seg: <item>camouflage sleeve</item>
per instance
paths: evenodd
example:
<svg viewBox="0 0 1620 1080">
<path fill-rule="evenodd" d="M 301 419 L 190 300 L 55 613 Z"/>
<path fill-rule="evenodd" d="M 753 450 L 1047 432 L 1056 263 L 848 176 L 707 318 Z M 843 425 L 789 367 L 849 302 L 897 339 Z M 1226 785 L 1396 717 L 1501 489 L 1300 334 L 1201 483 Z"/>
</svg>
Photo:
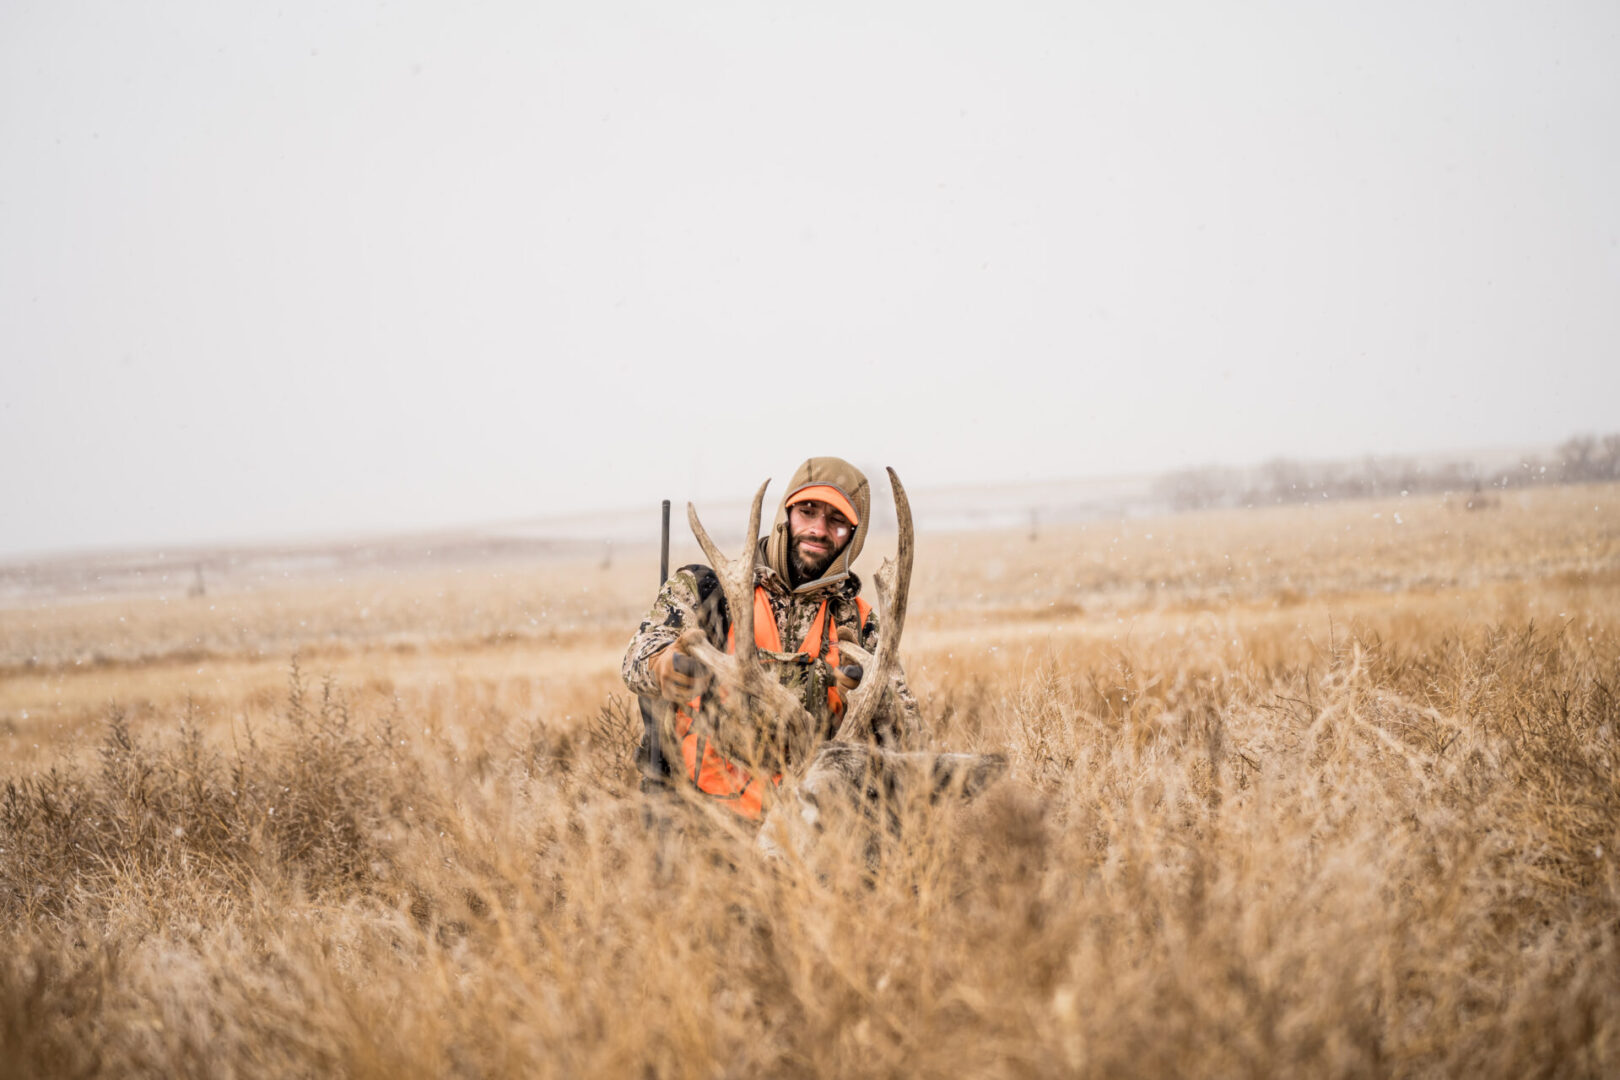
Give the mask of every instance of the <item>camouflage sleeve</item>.
<svg viewBox="0 0 1620 1080">
<path fill-rule="evenodd" d="M 704 625 L 698 618 L 699 592 L 694 567 L 684 567 L 671 575 L 659 592 L 651 609 L 630 641 L 622 663 L 621 674 L 626 685 L 633 693 L 654 697 L 658 696 L 658 684 L 650 668 L 650 660 L 675 640 L 686 627 Z"/>
<path fill-rule="evenodd" d="M 922 727 L 921 712 L 905 678 L 903 670 L 897 661 L 894 671 L 891 690 L 885 694 L 873 719 L 873 732 L 881 746 L 898 749 L 911 748 L 919 742 Z M 868 616 L 862 631 L 862 645 L 869 652 L 875 651 L 879 635 L 879 616 L 875 608 Z"/>
</svg>

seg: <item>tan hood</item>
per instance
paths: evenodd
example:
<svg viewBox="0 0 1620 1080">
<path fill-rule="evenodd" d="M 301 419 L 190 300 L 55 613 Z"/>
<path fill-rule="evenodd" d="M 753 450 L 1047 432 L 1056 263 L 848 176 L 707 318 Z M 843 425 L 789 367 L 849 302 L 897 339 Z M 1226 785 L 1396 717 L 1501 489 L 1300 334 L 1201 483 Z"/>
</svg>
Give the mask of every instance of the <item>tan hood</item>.
<svg viewBox="0 0 1620 1080">
<path fill-rule="evenodd" d="M 861 550 L 870 524 L 870 495 L 868 481 L 861 471 L 842 459 L 834 457 L 815 457 L 807 460 L 795 471 L 778 504 L 772 529 L 763 540 L 763 559 L 784 583 L 790 582 L 787 499 L 804 488 L 815 485 L 831 485 L 844 494 L 856 509 L 859 519 L 848 544 L 820 579 L 796 587 L 795 593 L 810 592 L 841 581 L 849 576 L 850 568 Z"/>
</svg>

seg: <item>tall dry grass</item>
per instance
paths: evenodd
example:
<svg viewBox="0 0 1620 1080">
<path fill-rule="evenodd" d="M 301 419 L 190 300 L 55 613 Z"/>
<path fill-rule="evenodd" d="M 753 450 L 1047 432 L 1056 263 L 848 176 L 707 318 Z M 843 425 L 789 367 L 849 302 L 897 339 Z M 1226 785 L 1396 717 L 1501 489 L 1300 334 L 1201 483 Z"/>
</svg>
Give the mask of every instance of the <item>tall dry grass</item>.
<svg viewBox="0 0 1620 1080">
<path fill-rule="evenodd" d="M 1395 543 L 1386 561 L 1324 555 L 1326 533 L 1311 514 L 1168 519 L 1189 541 L 1161 557 L 1191 566 L 1181 584 L 1151 589 L 1124 568 L 1059 614 L 1038 588 L 1019 610 L 1019 580 L 1093 567 L 1120 536 L 935 542 L 910 664 L 939 747 L 1007 752 L 1013 778 L 971 805 L 895 807 L 905 826 L 868 860 L 862 835 L 834 833 L 816 866 L 763 863 L 746 831 L 696 805 L 647 807 L 626 765 L 637 722 L 592 674 L 593 710 L 565 719 L 539 690 L 524 704 L 505 673 L 441 696 L 365 685 L 366 647 L 330 682 L 281 660 L 276 691 L 148 699 L 141 716 L 103 710 L 94 742 L 12 771 L 0 799 L 0 1068 L 7 1075 L 655 1075 L 1056 1075 L 1597 1076 L 1620 1072 L 1620 755 L 1620 599 L 1610 518 L 1582 533 L 1574 504 L 1531 521 L 1455 517 L 1466 551 L 1495 551 L 1505 530 L 1521 553 L 1415 562 Z M 1237 571 L 1222 598 L 1204 586 L 1210 554 L 1238 553 L 1263 568 L 1244 539 L 1260 520 L 1290 581 Z"/>
</svg>

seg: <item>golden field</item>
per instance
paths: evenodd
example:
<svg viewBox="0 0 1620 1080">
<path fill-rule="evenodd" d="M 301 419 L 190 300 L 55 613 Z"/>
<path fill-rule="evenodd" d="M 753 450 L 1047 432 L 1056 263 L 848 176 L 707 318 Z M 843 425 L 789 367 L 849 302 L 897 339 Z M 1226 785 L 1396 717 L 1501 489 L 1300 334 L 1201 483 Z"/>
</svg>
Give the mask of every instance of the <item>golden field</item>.
<svg viewBox="0 0 1620 1080">
<path fill-rule="evenodd" d="M 905 825 L 872 863 L 852 849 L 817 868 L 761 860 L 746 832 L 693 806 L 650 828 L 627 759 L 635 728 L 618 661 L 657 578 L 651 548 L 614 559 L 477 559 L 428 569 L 223 580 L 190 597 L 184 572 L 131 593 L 36 596 L 0 610 L 0 1075 L 751 1076 L 1595 1076 L 1620 1074 L 1620 488 L 1579 485 L 1509 493 L 1483 511 L 1438 496 L 1189 514 L 1021 533 L 922 536 L 902 657 L 940 749 L 1005 752 L 1011 776 L 972 805 L 896 808 Z"/>
</svg>

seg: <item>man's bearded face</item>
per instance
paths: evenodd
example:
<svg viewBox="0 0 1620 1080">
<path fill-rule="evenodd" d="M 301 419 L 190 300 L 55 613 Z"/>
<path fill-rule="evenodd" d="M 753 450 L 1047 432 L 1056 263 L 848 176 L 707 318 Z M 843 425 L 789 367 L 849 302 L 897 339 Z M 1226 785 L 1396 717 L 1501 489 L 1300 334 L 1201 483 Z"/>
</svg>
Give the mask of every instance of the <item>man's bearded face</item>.
<svg viewBox="0 0 1620 1080">
<path fill-rule="evenodd" d="M 844 515 L 826 503 L 815 500 L 807 500 L 788 507 L 790 565 L 796 585 L 819 579 L 848 544 L 854 529 Z"/>
</svg>

